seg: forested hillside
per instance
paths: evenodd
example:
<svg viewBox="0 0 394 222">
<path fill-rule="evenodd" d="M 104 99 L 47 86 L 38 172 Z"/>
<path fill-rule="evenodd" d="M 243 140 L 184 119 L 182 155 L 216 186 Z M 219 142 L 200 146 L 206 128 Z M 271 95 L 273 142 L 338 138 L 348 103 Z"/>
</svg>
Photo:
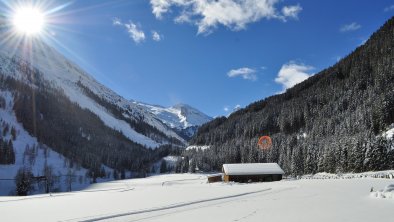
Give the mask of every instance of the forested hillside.
<svg viewBox="0 0 394 222">
<path fill-rule="evenodd" d="M 195 165 L 204 170 L 220 170 L 222 163 L 251 162 L 278 162 L 287 174 L 299 175 L 320 172 L 356 172 L 394 168 L 394 149 L 391 136 L 385 133 L 393 127 L 394 119 L 394 18 L 391 18 L 363 45 L 333 66 L 326 69 L 281 94 L 258 101 L 234 113 L 227 118 L 223 117 L 214 120 L 202 126 L 195 137 L 191 140 L 191 144 L 200 145 L 210 145 L 210 149 L 200 150 L 190 150 L 184 154 L 191 159 L 192 169 Z M 264 135 L 270 135 L 274 143 L 270 151 L 264 152 L 260 151 L 257 146 L 258 137 Z"/>
<path fill-rule="evenodd" d="M 15 66 L 15 70 L 23 74 L 22 79 L 17 79 L 5 74 L 0 66 L 0 92 L 9 92 L 12 96 L 13 105 L 12 109 L 24 129 L 40 143 L 50 147 L 67 158 L 74 165 L 79 165 L 89 170 L 89 178 L 106 177 L 102 164 L 114 169 L 113 178 L 117 179 L 117 173 L 128 171 L 139 173 L 143 176 L 150 171 L 152 164 L 172 150 L 171 145 L 163 145 L 153 150 L 132 141 L 120 132 L 105 125 L 101 119 L 90 110 L 81 108 L 78 104 L 69 100 L 61 89 L 55 88 L 43 77 L 39 70 L 26 65 L 25 62 L 11 61 Z M 15 155 L 11 140 L 0 142 L 0 164 L 15 164 Z M 165 136 L 156 129 L 146 124 L 145 125 L 129 122 L 133 126 L 139 126 L 138 131 Z M 5 135 L 9 130 L 13 136 L 16 130 L 5 125 L 5 129 L 0 130 Z M 4 109 L 6 101 L 0 96 L 0 107 Z M 108 110 L 115 108 L 109 104 L 105 104 Z M 175 138 L 174 143 L 179 142 Z"/>
<path fill-rule="evenodd" d="M 58 154 L 59 158 L 51 158 L 53 168 L 64 173 L 70 168 L 75 168 L 78 174 L 95 182 L 97 178 L 116 179 L 128 177 L 144 176 L 151 171 L 151 166 L 171 151 L 185 145 L 186 141 L 154 115 L 130 101 L 122 97 L 100 83 L 49 45 L 39 39 L 35 39 L 31 41 L 23 41 L 15 46 L 9 40 L 0 44 L 0 164 L 1 170 L 0 177 L 9 181 L 15 178 L 19 168 L 23 171 L 38 177 L 42 175 L 41 169 L 51 167 L 46 159 L 48 155 L 40 155 L 42 150 L 51 150 Z M 8 194 L 12 187 L 10 183 L 1 183 L 2 194 Z M 0 36 L 7 39 L 9 27 L 0 28 Z M 25 160 L 26 153 L 30 155 L 32 160 L 30 165 Z M 58 190 L 65 190 L 61 183 Z M 40 147 L 35 150 L 30 147 Z"/>
</svg>

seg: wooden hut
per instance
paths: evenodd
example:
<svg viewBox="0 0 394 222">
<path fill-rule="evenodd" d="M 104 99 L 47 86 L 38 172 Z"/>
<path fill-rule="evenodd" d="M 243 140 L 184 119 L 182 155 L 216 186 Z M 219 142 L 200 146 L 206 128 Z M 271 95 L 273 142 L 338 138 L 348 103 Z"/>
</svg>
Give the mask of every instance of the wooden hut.
<svg viewBox="0 0 394 222">
<path fill-rule="evenodd" d="M 244 183 L 251 182 L 264 182 L 277 181 L 281 180 L 284 173 L 280 166 L 276 163 L 244 163 L 242 164 L 223 164 L 222 170 L 224 175 L 224 182 L 228 182 L 231 181 Z"/>
</svg>

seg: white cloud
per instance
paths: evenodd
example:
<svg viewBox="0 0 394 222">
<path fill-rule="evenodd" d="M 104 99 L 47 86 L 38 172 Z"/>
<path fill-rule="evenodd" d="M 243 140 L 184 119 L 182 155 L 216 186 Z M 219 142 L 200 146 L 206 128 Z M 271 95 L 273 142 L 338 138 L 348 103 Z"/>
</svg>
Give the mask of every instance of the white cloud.
<svg viewBox="0 0 394 222">
<path fill-rule="evenodd" d="M 222 25 L 236 31 L 241 30 L 246 28 L 247 24 L 256 22 L 262 19 L 277 19 L 285 21 L 290 18 L 294 19 L 298 18 L 298 14 L 302 11 L 301 5 L 285 6 L 279 11 L 276 4 L 282 0 L 149 0 L 152 7 L 152 12 L 158 19 L 162 19 L 164 14 L 171 12 L 171 8 L 178 8 L 180 12 L 176 16 L 174 20 L 177 23 L 191 23 L 197 26 L 199 34 L 203 33 L 208 34 L 212 32 L 218 25 Z"/>
<path fill-rule="evenodd" d="M 282 9 L 282 14 L 286 17 L 295 18 L 293 19 L 298 19 L 298 14 L 302 11 L 302 7 L 299 5 L 296 5 L 292 6 L 284 6 Z"/>
<path fill-rule="evenodd" d="M 113 25 L 118 26 L 123 26 L 123 24 L 119 18 L 114 18 L 113 21 Z"/>
<path fill-rule="evenodd" d="M 361 28 L 362 26 L 359 24 L 355 22 L 352 23 L 343 25 L 340 29 L 341 32 L 348 32 L 357 30 Z"/>
<path fill-rule="evenodd" d="M 229 106 L 228 108 L 227 106 L 222 109 L 226 112 L 230 111 L 229 110 Z"/>
<path fill-rule="evenodd" d="M 129 34 L 130 38 L 136 43 L 140 43 L 145 40 L 146 37 L 144 31 L 143 31 L 134 23 L 130 21 L 129 23 L 124 23 L 118 18 L 114 18 L 113 21 L 113 25 L 117 26 L 121 26 L 124 27 Z"/>
<path fill-rule="evenodd" d="M 298 64 L 292 61 L 288 63 L 283 65 L 282 66 L 275 81 L 276 82 L 280 84 L 282 84 L 284 90 L 290 88 L 298 83 L 299 83 L 310 77 L 309 71 L 313 70 L 315 68 L 314 67 L 302 64 L 302 63 Z"/>
<path fill-rule="evenodd" d="M 242 68 L 236 69 L 231 70 L 227 73 L 228 77 L 233 78 L 231 77 L 236 77 L 241 76 L 243 79 L 255 81 L 256 79 L 257 81 L 256 70 L 251 68 L 245 67 Z"/>
<path fill-rule="evenodd" d="M 391 5 L 387 7 L 383 10 L 386 12 L 394 10 L 394 5 Z"/>
<path fill-rule="evenodd" d="M 130 36 L 134 41 L 134 42 L 139 43 L 145 40 L 145 33 L 137 27 L 137 25 L 131 22 L 127 23 L 129 24 L 125 24 L 125 26 Z"/>
<path fill-rule="evenodd" d="M 162 35 L 161 35 L 156 31 L 152 31 L 152 38 L 153 40 L 158 42 L 162 40 Z"/>
</svg>

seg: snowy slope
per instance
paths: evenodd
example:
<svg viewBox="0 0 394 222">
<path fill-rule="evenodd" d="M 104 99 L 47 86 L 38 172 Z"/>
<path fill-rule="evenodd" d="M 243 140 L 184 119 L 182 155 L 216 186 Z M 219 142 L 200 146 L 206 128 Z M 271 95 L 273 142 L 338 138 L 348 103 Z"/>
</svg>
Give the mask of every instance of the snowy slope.
<svg viewBox="0 0 394 222">
<path fill-rule="evenodd" d="M 380 199 L 369 196 L 371 187 L 382 189 L 394 181 L 386 179 L 315 180 L 294 180 L 264 183 L 239 184 L 233 183 L 226 184 L 222 183 L 206 184 L 206 175 L 190 174 L 156 176 L 142 179 L 118 181 L 97 184 L 84 191 L 70 193 L 24 197 L 0 197 L 0 212 L 2 222 L 15 221 L 146 221 L 170 221 L 174 222 L 181 221 L 199 222 L 204 221 L 243 221 L 248 222 L 267 221 L 286 222 L 291 221 L 314 222 L 328 222 L 339 221 L 356 222 L 373 221 L 392 222 L 393 199 Z"/>
<path fill-rule="evenodd" d="M 144 108 L 159 118 L 165 124 L 172 128 L 181 129 L 185 129 L 192 126 L 200 126 L 205 123 L 213 119 L 200 111 L 186 104 L 178 104 L 174 106 L 167 108 L 156 105 L 151 105 L 144 103 L 138 102 L 134 102 L 139 106 Z"/>
<path fill-rule="evenodd" d="M 154 148 L 167 142 L 157 141 L 148 135 L 143 135 L 135 131 L 128 123 L 116 117 L 104 107 L 85 94 L 81 88 L 77 83 L 79 82 L 99 97 L 121 109 L 124 117 L 137 121 L 141 120 L 152 126 L 162 132 L 169 137 L 173 137 L 183 142 L 184 141 L 177 133 L 170 129 L 153 115 L 144 109 L 130 101 L 125 99 L 103 85 L 99 83 L 92 77 L 77 66 L 68 60 L 54 49 L 36 39 L 30 50 L 21 44 L 19 47 L 5 45 L 5 44 L 0 45 L 0 69 L 7 75 L 22 79 L 23 75 L 15 70 L 14 62 L 30 64 L 41 72 L 46 80 L 50 81 L 54 87 L 61 88 L 71 101 L 75 102 L 80 106 L 93 112 L 108 126 L 121 132 L 131 140 L 143 145 Z"/>
<path fill-rule="evenodd" d="M 43 170 L 46 162 L 47 166 L 51 167 L 55 176 L 59 176 L 58 184 L 55 184 L 56 189 L 62 191 L 66 191 L 65 176 L 70 172 L 74 173 L 75 180 L 72 184 L 72 190 L 78 190 L 86 187 L 90 184 L 90 180 L 85 177 L 87 170 L 81 167 L 75 166 L 69 167 L 69 162 L 65 157 L 49 148 L 44 145 L 40 145 L 35 137 L 33 137 L 26 132 L 21 124 L 17 122 L 16 117 L 12 109 L 13 105 L 13 98 L 11 92 L 0 92 L 0 97 L 4 98 L 6 102 L 6 108 L 0 108 L 0 125 L 8 124 L 11 127 L 15 128 L 16 132 L 16 138 L 13 142 L 13 145 L 15 153 L 15 164 L 11 165 L 0 165 L 0 195 L 5 195 L 14 194 L 15 188 L 15 184 L 13 180 L 9 180 L 14 178 L 18 170 L 22 167 L 30 168 L 33 174 L 37 176 L 43 175 Z M 36 157 L 30 161 L 29 156 L 24 155 L 27 147 L 38 147 Z M 9 132 L 2 138 L 7 141 L 12 139 Z M 112 172 L 110 168 L 103 166 L 107 173 Z M 44 192 L 36 187 L 35 193 Z M 44 154 L 46 148 L 47 154 L 47 159 Z M 4 135 L 2 131 L 0 134 Z M 104 179 L 98 179 L 102 181 Z"/>
<path fill-rule="evenodd" d="M 180 135 L 189 140 L 197 131 L 198 127 L 212 120 L 213 119 L 200 111 L 186 104 L 178 104 L 174 106 L 165 108 L 165 107 L 138 102 L 133 102 L 154 115 L 165 124 L 169 127 L 175 130 Z"/>
</svg>

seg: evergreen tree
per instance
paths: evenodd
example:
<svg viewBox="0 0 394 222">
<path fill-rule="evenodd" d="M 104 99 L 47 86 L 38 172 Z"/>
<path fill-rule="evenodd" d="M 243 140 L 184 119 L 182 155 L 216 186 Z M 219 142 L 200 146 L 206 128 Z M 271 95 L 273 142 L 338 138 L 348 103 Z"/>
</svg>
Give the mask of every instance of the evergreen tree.
<svg viewBox="0 0 394 222">
<path fill-rule="evenodd" d="M 69 167 L 67 171 L 67 175 L 66 173 L 64 181 L 67 186 L 67 191 L 70 192 L 72 191 L 72 183 L 76 182 L 76 175 L 74 170 L 70 167 Z"/>
<path fill-rule="evenodd" d="M 121 172 L 121 176 L 119 177 L 123 180 L 124 179 L 126 179 L 126 174 L 124 169 L 122 169 Z"/>
<path fill-rule="evenodd" d="M 15 164 L 15 153 L 12 141 L 10 139 L 8 143 L 7 142 L 0 139 L 0 164 L 6 165 L 10 165 Z"/>
<path fill-rule="evenodd" d="M 16 192 L 18 196 L 25 196 L 29 194 L 33 189 L 33 175 L 30 169 L 26 168 L 20 168 L 17 173 L 15 177 Z"/>
<path fill-rule="evenodd" d="M 167 168 L 167 164 L 165 160 L 163 160 L 161 161 L 160 170 L 161 175 L 163 173 L 167 173 L 168 172 Z"/>
<path fill-rule="evenodd" d="M 373 144 L 368 143 L 368 144 L 365 156 L 365 161 L 364 165 L 366 170 L 376 171 L 381 170 L 387 169 L 387 162 L 388 164 L 387 157 L 387 141 L 383 137 L 379 137 L 377 141 Z"/>
<path fill-rule="evenodd" d="M 11 132 L 12 140 L 16 141 L 14 140 L 16 140 L 16 135 L 17 137 L 16 133 L 16 129 L 13 127 L 11 128 Z"/>
</svg>

